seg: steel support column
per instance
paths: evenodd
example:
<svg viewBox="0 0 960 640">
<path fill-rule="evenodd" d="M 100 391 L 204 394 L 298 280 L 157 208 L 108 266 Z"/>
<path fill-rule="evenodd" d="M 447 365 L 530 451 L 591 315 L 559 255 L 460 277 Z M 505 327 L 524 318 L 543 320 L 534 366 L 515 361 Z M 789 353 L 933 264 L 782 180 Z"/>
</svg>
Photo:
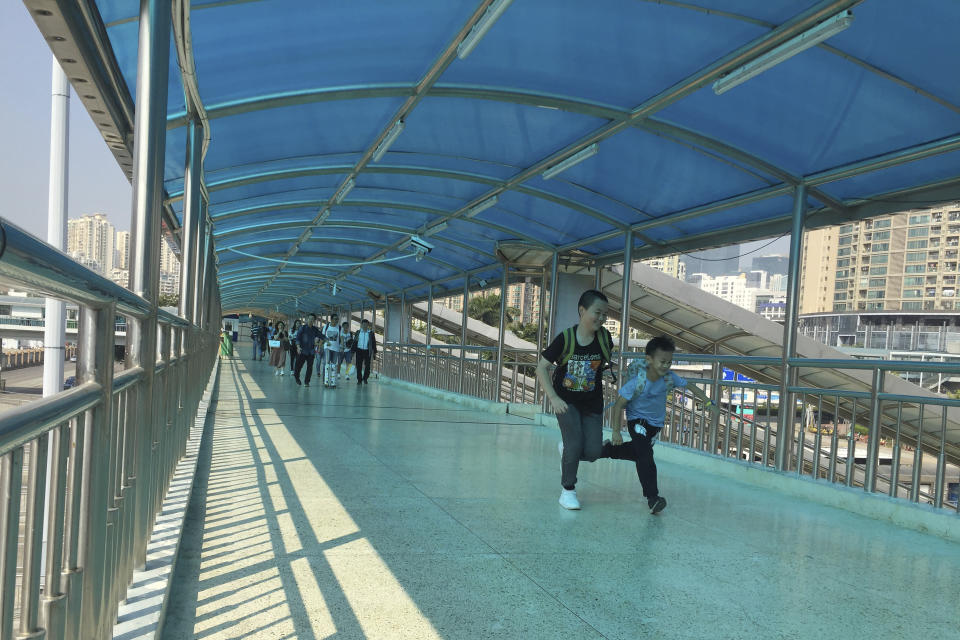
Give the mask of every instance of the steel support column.
<svg viewBox="0 0 960 640">
<path fill-rule="evenodd" d="M 787 290 L 786 312 L 783 335 L 783 346 L 781 368 L 780 400 L 778 414 L 778 430 L 776 444 L 775 469 L 782 471 L 789 470 L 793 444 L 794 422 L 794 396 L 788 390 L 794 383 L 798 371 L 789 365 L 789 358 L 794 357 L 796 349 L 797 324 L 799 308 L 799 285 L 802 256 L 804 221 L 806 209 L 806 185 L 801 183 L 796 186 L 791 232 Z"/>
<path fill-rule="evenodd" d="M 137 525 L 135 529 L 135 558 L 138 565 L 143 563 L 154 516 L 152 490 L 156 481 L 151 454 L 155 427 L 153 390 L 157 352 L 157 311 L 164 169 L 171 20 L 171 0 L 141 0 L 140 5 L 133 180 L 133 201 L 130 266 L 130 288 L 149 302 L 153 310 L 145 317 L 129 323 L 127 333 L 129 365 L 143 367 L 143 375 L 137 400 L 137 435 L 136 492 Z M 83 637 L 101 637 L 87 627 Z"/>
<path fill-rule="evenodd" d="M 70 84 L 58 61 L 54 56 L 52 64 L 51 109 L 51 133 L 49 170 L 47 242 L 56 249 L 65 250 L 67 235 L 67 204 L 69 133 L 69 110 Z M 65 313 L 65 303 L 61 300 L 47 297 L 45 305 L 43 388 L 44 397 L 63 391 L 65 354 L 64 350 L 66 322 Z"/>
<path fill-rule="evenodd" d="M 466 348 L 469 296 L 469 275 L 464 275 L 464 282 L 462 307 L 461 334 L 460 369 L 458 388 L 458 392 L 464 394 L 464 377 L 466 361 Z"/>
<path fill-rule="evenodd" d="M 184 183 L 184 203 L 181 246 L 180 313 L 187 321 L 193 322 L 195 318 L 195 301 L 194 292 L 197 276 L 195 269 L 196 257 L 202 211 L 201 172 L 202 131 L 199 123 L 192 118 L 187 125 L 187 143 Z"/>
<path fill-rule="evenodd" d="M 559 263 L 559 256 L 557 251 L 554 251 L 551 264 L 550 297 L 547 340 L 551 341 L 557 332 L 556 328 L 557 316 L 557 286 Z"/>
<path fill-rule="evenodd" d="M 433 286 L 432 282 L 428 286 L 427 318 L 426 327 L 426 344 L 429 348 L 432 344 L 432 324 L 433 290 Z"/>
<path fill-rule="evenodd" d="M 203 290 L 203 272 L 205 257 L 206 236 L 208 232 L 208 204 L 201 194 L 200 205 L 194 229 L 195 238 L 194 249 L 190 254 L 191 270 L 193 281 L 191 290 L 192 294 L 191 306 L 193 311 L 191 319 L 195 325 L 200 326 L 200 321 Z"/>
<path fill-rule="evenodd" d="M 633 234 L 632 230 L 627 230 L 625 234 L 624 260 L 621 298 L 620 341 L 619 349 L 620 353 L 618 365 L 618 372 L 624 372 L 626 368 L 626 362 L 623 354 L 629 350 L 630 297 L 631 293 L 632 274 Z"/>
<path fill-rule="evenodd" d="M 509 268 L 507 264 L 503 264 L 503 270 L 500 301 L 499 327 L 498 332 L 498 345 L 496 363 L 496 369 L 494 373 L 494 401 L 500 402 L 502 395 L 502 384 L 503 354 L 506 326 L 506 303 L 509 273 Z"/>
</svg>

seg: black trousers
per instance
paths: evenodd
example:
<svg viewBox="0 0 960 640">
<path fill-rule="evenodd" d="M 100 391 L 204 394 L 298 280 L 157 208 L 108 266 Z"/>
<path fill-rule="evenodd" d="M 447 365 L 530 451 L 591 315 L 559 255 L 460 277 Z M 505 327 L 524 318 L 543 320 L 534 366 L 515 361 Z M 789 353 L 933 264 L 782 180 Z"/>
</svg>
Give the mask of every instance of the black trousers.
<svg viewBox="0 0 960 640">
<path fill-rule="evenodd" d="M 371 352 L 367 349 L 355 349 L 356 370 L 357 370 L 356 374 L 358 382 L 367 380 L 370 374 L 371 364 Z"/>
<path fill-rule="evenodd" d="M 296 369 L 294 373 L 295 379 L 300 380 L 300 374 L 304 364 L 306 363 L 306 375 L 304 381 L 308 385 L 312 377 L 313 365 L 315 355 L 305 355 L 301 352 L 297 359 Z"/>
<path fill-rule="evenodd" d="M 295 345 L 291 345 L 289 351 L 290 349 L 290 364 L 291 372 L 296 372 L 296 365 L 298 358 L 298 350 Z"/>
<path fill-rule="evenodd" d="M 653 453 L 653 439 L 662 428 L 647 424 L 645 420 L 629 420 L 628 424 L 631 440 L 618 445 L 608 444 L 604 446 L 600 458 L 607 458 L 633 461 L 636 465 L 637 474 L 643 490 L 643 495 L 649 500 L 659 497 L 657 481 L 657 471 Z"/>
</svg>

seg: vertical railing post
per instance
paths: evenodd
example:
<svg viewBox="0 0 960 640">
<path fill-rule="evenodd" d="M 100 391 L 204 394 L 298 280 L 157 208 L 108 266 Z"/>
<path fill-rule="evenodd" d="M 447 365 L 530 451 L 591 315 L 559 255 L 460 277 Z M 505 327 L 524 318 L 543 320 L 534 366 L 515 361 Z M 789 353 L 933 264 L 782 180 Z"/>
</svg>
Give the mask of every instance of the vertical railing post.
<svg viewBox="0 0 960 640">
<path fill-rule="evenodd" d="M 721 383 L 723 366 L 719 360 L 714 360 L 713 365 L 711 391 L 711 399 L 719 408 L 722 397 Z M 708 439 L 709 453 L 716 454 L 717 450 L 719 434 L 720 416 L 711 412 L 706 412 L 709 423 L 709 435 Z M 718 356 L 718 349 L 715 344 L 714 351 L 714 355 Z M 723 452 L 724 457 L 727 452 Z"/>
<path fill-rule="evenodd" d="M 871 493 L 876 491 L 876 477 L 879 453 L 879 444 L 881 424 L 881 413 L 882 403 L 879 396 L 883 393 L 884 373 L 880 368 L 874 369 L 871 390 L 871 412 L 868 442 L 868 451 L 863 488 L 865 492 Z M 814 453 L 819 456 L 819 449 Z M 819 434 L 819 423 L 817 427 Z"/>
<path fill-rule="evenodd" d="M 84 431 L 85 439 L 83 447 L 83 477 L 81 491 L 79 542 L 81 557 L 79 564 L 82 568 L 83 596 L 80 638 L 107 638 L 116 604 L 107 600 L 107 594 L 113 592 L 108 580 L 106 551 L 110 469 L 102 460 L 102 453 L 109 449 L 110 422 L 113 414 L 113 345 L 115 312 L 112 304 L 100 309 L 83 306 L 80 310 L 81 318 L 78 340 L 81 347 L 78 354 L 77 373 L 78 383 L 96 382 L 100 389 L 100 399 L 97 405 L 89 411 Z"/>
<path fill-rule="evenodd" d="M 781 365 L 781 379 L 775 468 L 780 471 L 789 471 L 794 429 L 794 409 L 793 394 L 788 389 L 794 385 L 797 372 L 795 367 L 790 366 L 789 359 L 795 356 L 799 305 L 799 286 L 802 255 L 804 222 L 806 206 L 806 185 L 802 182 L 796 186 L 791 233 L 788 274 L 786 311 L 783 334 L 783 347 Z"/>
</svg>

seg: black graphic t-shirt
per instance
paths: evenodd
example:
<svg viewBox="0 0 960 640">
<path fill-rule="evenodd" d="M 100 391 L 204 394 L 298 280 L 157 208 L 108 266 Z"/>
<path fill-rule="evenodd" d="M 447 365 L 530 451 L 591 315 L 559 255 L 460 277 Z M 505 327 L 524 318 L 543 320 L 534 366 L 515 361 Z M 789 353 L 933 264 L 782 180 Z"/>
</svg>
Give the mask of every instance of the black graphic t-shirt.
<svg viewBox="0 0 960 640">
<path fill-rule="evenodd" d="M 602 413 L 603 407 L 601 369 L 603 357 L 598 339 L 594 336 L 594 340 L 588 345 L 582 347 L 578 342 L 569 361 L 563 365 L 557 367 L 553 377 L 554 388 L 562 400 L 577 407 L 581 412 L 592 413 Z M 563 336 L 561 332 L 541 354 L 546 360 L 555 363 L 561 358 L 564 346 Z"/>
</svg>

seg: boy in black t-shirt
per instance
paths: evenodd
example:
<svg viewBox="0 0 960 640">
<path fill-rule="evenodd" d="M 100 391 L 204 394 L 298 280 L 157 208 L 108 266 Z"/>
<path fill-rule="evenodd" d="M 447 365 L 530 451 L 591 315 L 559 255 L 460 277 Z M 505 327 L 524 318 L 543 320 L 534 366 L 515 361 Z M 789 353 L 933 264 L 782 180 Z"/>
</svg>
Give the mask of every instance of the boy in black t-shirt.
<svg viewBox="0 0 960 640">
<path fill-rule="evenodd" d="M 563 488 L 558 502 L 566 509 L 580 509 L 575 489 L 579 460 L 594 461 L 600 456 L 602 445 L 602 423 L 603 403 L 601 377 L 603 367 L 609 360 L 611 339 L 603 324 L 606 319 L 608 303 L 606 296 L 600 291 L 588 290 L 579 298 L 578 311 L 581 321 L 574 327 L 559 334 L 541 354 L 541 358 L 536 370 L 537 377 L 548 399 L 550 406 L 557 416 L 562 436 L 561 483 Z M 547 368 L 553 363 L 559 364 L 551 381 Z"/>
</svg>

